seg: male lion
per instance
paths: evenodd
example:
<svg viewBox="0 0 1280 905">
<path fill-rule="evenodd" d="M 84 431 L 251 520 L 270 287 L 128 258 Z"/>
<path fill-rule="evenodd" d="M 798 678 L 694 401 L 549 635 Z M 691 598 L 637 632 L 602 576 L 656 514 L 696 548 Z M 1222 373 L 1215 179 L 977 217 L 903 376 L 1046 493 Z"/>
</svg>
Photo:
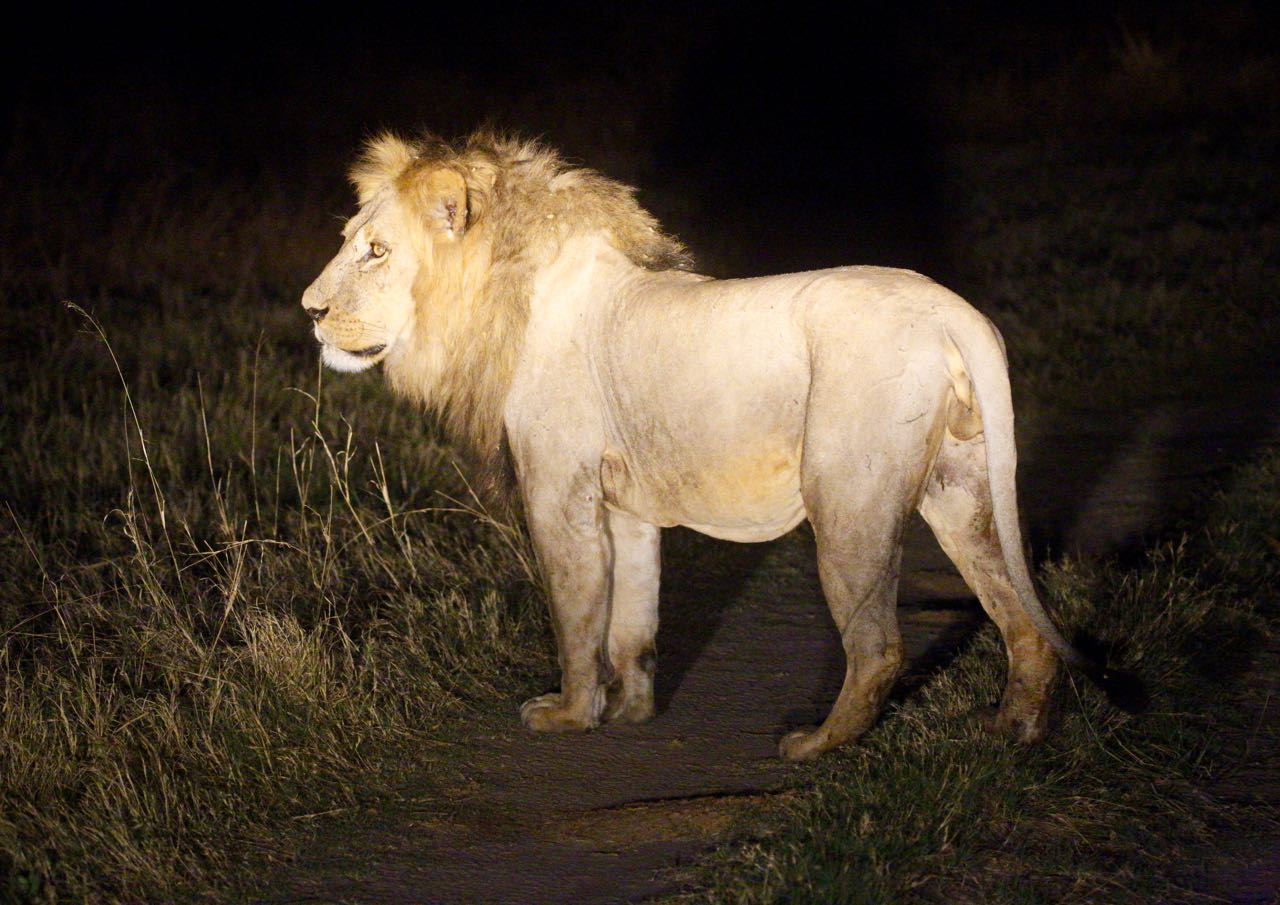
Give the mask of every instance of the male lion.
<svg viewBox="0 0 1280 905">
<path fill-rule="evenodd" d="M 911 271 L 863 266 L 754 279 L 715 280 L 690 273 L 687 252 L 635 201 L 633 190 L 587 169 L 571 168 L 542 146 L 482 132 L 456 147 L 431 137 L 410 143 L 388 134 L 372 140 L 351 173 L 361 207 L 343 229 L 344 245 L 302 297 L 329 367 L 356 372 L 381 362 L 392 387 L 440 412 L 450 435 L 471 450 L 493 482 L 514 477 L 549 592 L 562 672 L 561 689 L 525 702 L 521 719 L 532 730 L 586 730 L 607 719 L 638 723 L 653 716 L 654 638 L 657 630 L 660 528 L 681 524 L 716 537 L 744 542 L 773 540 L 808 518 L 815 531 L 822 586 L 848 655 L 843 689 L 822 727 L 789 733 L 779 742 L 782 757 L 803 761 L 857 737 L 872 724 L 903 661 L 895 610 L 902 532 L 911 510 L 918 509 L 999 628 L 1008 649 L 1008 684 L 990 725 L 1028 743 L 1042 738 L 1058 655 L 1099 679 L 1105 675 L 1063 639 L 1039 604 L 1024 560 L 1016 507 L 1013 411 L 1001 338 L 989 321 L 955 294 Z"/>
</svg>

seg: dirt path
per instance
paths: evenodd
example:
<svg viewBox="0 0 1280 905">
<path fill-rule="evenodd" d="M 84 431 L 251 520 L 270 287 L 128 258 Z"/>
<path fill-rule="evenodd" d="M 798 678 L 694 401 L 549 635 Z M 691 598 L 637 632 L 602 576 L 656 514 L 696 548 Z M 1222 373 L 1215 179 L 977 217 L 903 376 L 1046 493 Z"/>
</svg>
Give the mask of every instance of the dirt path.
<svg viewBox="0 0 1280 905">
<path fill-rule="evenodd" d="M 745 804 L 785 783 L 792 768 L 776 757 L 777 740 L 789 727 L 821 721 L 843 678 L 843 653 L 818 587 L 811 534 L 802 531 L 770 545 L 726 545 L 681 531 L 667 543 L 657 693 L 660 715 L 645 727 L 611 727 L 583 736 L 537 736 L 520 730 L 514 706 L 473 726 L 457 759 L 468 763 L 446 807 L 431 801 L 409 806 L 394 820 L 369 828 L 366 839 L 323 841 L 294 864 L 264 901 L 459 902 L 625 902 L 672 888 L 662 869 L 695 854 L 728 829 Z M 903 587 L 905 639 L 912 668 L 919 670 L 955 645 L 980 619 L 968 592 L 920 524 L 915 526 Z"/>
<path fill-rule="evenodd" d="M 790 727 L 820 721 L 840 687 L 844 657 L 819 590 L 810 533 L 801 531 L 769 545 L 730 545 L 675 531 L 665 543 L 657 719 L 643 727 L 613 727 L 578 737 L 535 736 L 520 729 L 514 704 L 471 725 L 441 762 L 464 765 L 443 783 L 450 794 L 441 802 L 439 792 L 358 826 L 326 833 L 270 881 L 265 903 L 328 902 L 628 902 L 678 888 L 678 867 L 724 835 L 745 806 L 785 785 L 792 769 L 776 757 L 777 740 Z M 1099 553 L 1133 544 L 1168 514 L 1169 499 L 1195 500 L 1193 488 L 1260 444 L 1277 440 L 1275 419 L 1259 428 L 1257 392 L 1232 405 L 1155 411 L 1134 423 L 1033 439 L 1023 479 L 1024 508 L 1049 547 Z M 984 617 L 918 518 L 908 533 L 903 565 L 901 618 L 911 677 L 939 667 Z"/>
</svg>

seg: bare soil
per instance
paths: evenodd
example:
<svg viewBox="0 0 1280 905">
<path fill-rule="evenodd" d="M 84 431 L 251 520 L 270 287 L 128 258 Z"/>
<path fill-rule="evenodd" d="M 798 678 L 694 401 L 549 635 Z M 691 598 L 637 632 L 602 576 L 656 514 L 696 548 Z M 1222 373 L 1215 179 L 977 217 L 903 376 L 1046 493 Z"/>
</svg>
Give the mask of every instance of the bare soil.
<svg viewBox="0 0 1280 905">
<path fill-rule="evenodd" d="M 535 736 L 520 729 L 515 700 L 499 712 L 479 714 L 456 738 L 441 740 L 430 795 L 410 789 L 395 810 L 345 816 L 321 826 L 302 852 L 259 885 L 258 902 L 468 903 L 473 902 L 632 902 L 680 889 L 682 865 L 738 830 L 756 802 L 785 792 L 797 773 L 775 755 L 778 740 L 789 728 L 819 722 L 836 696 L 843 673 L 843 652 L 819 590 L 811 533 L 802 529 L 772 544 L 733 546 L 675 530 L 665 540 L 656 719 L 643 727 L 610 727 L 582 736 Z M 1276 387 L 1252 384 L 1213 404 L 1158 407 L 1137 418 L 1110 417 L 1042 430 L 1023 438 L 1022 507 L 1039 550 L 1097 555 L 1139 547 L 1174 514 L 1185 515 L 1208 503 L 1202 488 L 1260 445 L 1280 439 Z M 902 573 L 900 614 L 909 665 L 898 695 L 944 664 L 986 617 L 919 519 L 908 530 Z M 1201 865 L 1187 865 L 1192 885 L 1215 901 L 1275 902 L 1280 846 L 1273 823 L 1228 828 Z M 1236 705 L 1253 708 L 1259 730 L 1241 744 L 1249 751 L 1238 772 L 1205 791 L 1209 795 L 1245 794 L 1280 804 L 1280 740 L 1270 691 L 1253 682 Z M 1273 643 L 1255 670 L 1274 685 L 1280 651 Z"/>
</svg>

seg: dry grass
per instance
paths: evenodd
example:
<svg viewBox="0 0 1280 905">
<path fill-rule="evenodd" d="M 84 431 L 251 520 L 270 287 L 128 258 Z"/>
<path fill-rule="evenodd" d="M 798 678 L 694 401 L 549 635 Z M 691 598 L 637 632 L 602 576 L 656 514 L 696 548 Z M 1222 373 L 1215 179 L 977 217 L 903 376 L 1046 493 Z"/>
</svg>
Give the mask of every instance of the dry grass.
<svg viewBox="0 0 1280 905">
<path fill-rule="evenodd" d="M 481 523 L 432 491 L 461 495 L 445 451 L 400 423 L 394 459 L 377 438 L 357 442 L 355 428 L 327 410 L 321 387 L 300 391 L 271 375 L 287 368 L 262 349 L 207 398 L 202 376 L 175 390 L 94 387 L 81 401 L 77 432 L 23 436 L 33 455 L 23 466 L 21 498 L 6 500 L 4 541 L 11 567 L 0 598 L 0 841 L 11 895 L 34 900 L 158 896 L 203 881 L 232 843 L 296 813 L 349 806 L 406 740 L 418 738 L 467 701 L 499 694 L 505 672 L 545 666 L 540 611 L 517 535 Z M 417 474 L 436 477 L 415 487 Z"/>
<path fill-rule="evenodd" d="M 164 899 L 208 885 L 230 857 L 293 816 L 341 808 L 379 791 L 417 742 L 470 702 L 506 694 L 530 672 L 546 672 L 550 650 L 523 536 L 481 514 L 420 412 L 393 404 L 375 380 L 350 381 L 333 390 L 322 384 L 294 297 L 300 273 L 330 241 L 274 241 L 289 219 L 337 227 L 327 216 L 289 214 L 282 193 L 268 194 L 252 212 L 222 186 L 171 187 L 142 178 L 126 185 L 133 205 L 126 217 L 87 210 L 81 223 L 55 218 L 3 254 L 4 292 L 18 335 L 5 377 L 8 399 L 0 420 L 0 550 L 7 564 L 0 594 L 0 900 L 41 901 Z M 101 170 L 83 188 L 93 197 Z M 48 185 L 30 184 L 35 203 Z M 229 273 L 225 259 L 247 262 Z"/>
</svg>

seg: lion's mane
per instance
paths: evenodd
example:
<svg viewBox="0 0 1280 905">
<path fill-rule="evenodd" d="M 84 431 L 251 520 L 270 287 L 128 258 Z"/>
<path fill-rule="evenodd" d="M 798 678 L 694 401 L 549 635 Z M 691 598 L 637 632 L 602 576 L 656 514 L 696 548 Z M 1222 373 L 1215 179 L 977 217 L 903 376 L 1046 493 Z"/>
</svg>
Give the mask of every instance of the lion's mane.
<svg viewBox="0 0 1280 905">
<path fill-rule="evenodd" d="M 599 231 L 636 264 L 650 270 L 688 269 L 692 262 L 686 247 L 662 231 L 656 219 L 637 203 L 634 189 L 589 169 L 569 166 L 553 151 L 535 142 L 484 130 L 454 144 L 429 135 L 410 142 L 386 133 L 371 140 L 349 174 L 362 205 L 390 183 L 415 214 L 410 220 L 422 230 L 414 243 L 422 265 L 413 290 L 417 314 L 414 329 L 403 353 L 386 361 L 387 377 L 396 390 L 439 412 L 447 435 L 469 455 L 477 469 L 478 487 L 491 503 L 509 503 L 515 480 L 503 432 L 503 410 L 523 344 L 535 275 L 571 236 Z M 458 174 L 466 182 L 466 222 L 456 241 L 445 243 L 431 240 L 430 178 L 443 169 Z"/>
</svg>

